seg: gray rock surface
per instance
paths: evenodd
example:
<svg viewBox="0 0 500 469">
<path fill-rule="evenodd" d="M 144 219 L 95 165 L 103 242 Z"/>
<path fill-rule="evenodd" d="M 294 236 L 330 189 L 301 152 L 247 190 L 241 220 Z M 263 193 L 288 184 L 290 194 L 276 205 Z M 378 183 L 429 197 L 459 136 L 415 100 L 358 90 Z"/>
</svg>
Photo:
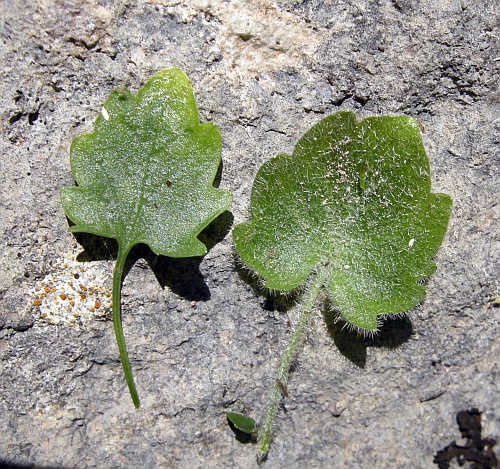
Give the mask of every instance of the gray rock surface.
<svg viewBox="0 0 500 469">
<path fill-rule="evenodd" d="M 48 468 L 255 468 L 256 445 L 239 443 L 226 423 L 225 411 L 245 412 L 261 420 L 279 356 L 290 332 L 286 322 L 293 313 L 255 289 L 236 264 L 228 228 L 246 219 L 252 180 L 259 166 L 276 153 L 291 152 L 296 141 L 314 122 L 339 109 L 352 109 L 359 115 L 404 114 L 416 117 L 425 129 L 423 139 L 431 161 L 434 192 L 448 192 L 455 202 L 449 232 L 437 257 L 438 271 L 429 281 L 427 301 L 405 319 L 388 320 L 377 338 L 361 338 L 326 323 L 320 312 L 313 318 L 288 382 L 289 397 L 279 411 L 267 468 L 431 468 L 434 453 L 460 436 L 454 417 L 458 411 L 475 407 L 482 411 L 483 436 L 500 437 L 500 91 L 500 15 L 498 3 L 487 0 L 329 0 L 124 0 L 5 0 L 0 3 L 1 244 L 0 267 L 0 466 Z M 123 290 L 124 327 L 142 408 L 134 409 L 120 367 L 108 305 L 115 244 L 107 240 L 71 235 L 58 198 L 61 187 L 74 184 L 69 167 L 69 144 L 74 137 L 90 130 L 104 100 L 113 88 L 124 85 L 135 91 L 155 72 L 170 66 L 182 67 L 192 80 L 202 120 L 217 123 L 223 136 L 223 169 L 221 186 L 235 194 L 232 208 L 205 236 L 211 249 L 205 258 L 179 261 L 155 257 L 146 249 L 134 250 Z M 60 294 L 76 295 L 72 311 Z"/>
</svg>

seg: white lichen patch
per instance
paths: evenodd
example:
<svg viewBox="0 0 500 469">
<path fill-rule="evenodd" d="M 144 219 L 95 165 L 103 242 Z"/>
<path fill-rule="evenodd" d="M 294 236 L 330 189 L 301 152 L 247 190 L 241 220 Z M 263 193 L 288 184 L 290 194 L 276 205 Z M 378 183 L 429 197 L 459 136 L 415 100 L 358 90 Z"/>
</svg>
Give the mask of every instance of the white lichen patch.
<svg viewBox="0 0 500 469">
<path fill-rule="evenodd" d="M 111 296 L 112 262 L 80 262 L 76 260 L 78 254 L 81 249 L 76 243 L 71 250 L 53 263 L 51 271 L 42 280 L 37 282 L 33 290 L 33 297 L 34 315 L 41 324 L 75 326 L 91 320 L 107 320 L 111 315 Z"/>
</svg>

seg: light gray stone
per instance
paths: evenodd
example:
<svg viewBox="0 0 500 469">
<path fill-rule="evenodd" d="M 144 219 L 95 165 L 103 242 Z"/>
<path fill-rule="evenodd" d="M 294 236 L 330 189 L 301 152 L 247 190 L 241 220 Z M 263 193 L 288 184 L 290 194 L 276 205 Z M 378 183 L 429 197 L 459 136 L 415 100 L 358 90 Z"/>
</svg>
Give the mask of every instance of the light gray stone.
<svg viewBox="0 0 500 469">
<path fill-rule="evenodd" d="M 423 138 L 431 163 L 434 191 L 450 193 L 455 203 L 448 233 L 437 258 L 438 272 L 429 280 L 427 301 L 405 319 L 389 320 L 377 338 L 362 338 L 325 322 L 321 313 L 315 314 L 297 357 L 277 420 L 267 468 L 430 468 L 435 452 L 460 437 L 454 414 L 474 406 L 482 410 L 483 435 L 500 439 L 500 204 L 499 6 L 494 1 L 424 0 L 289 0 L 99 0 L 6 0 L 0 3 L 1 118 L 0 203 L 0 461 L 37 468 L 255 468 L 256 445 L 239 443 L 227 425 L 225 411 L 245 412 L 261 421 L 277 363 L 290 332 L 287 321 L 292 312 L 257 290 L 235 259 L 228 225 L 246 220 L 251 185 L 258 166 L 277 153 L 291 152 L 297 139 L 323 116 L 341 109 L 352 109 L 359 115 L 405 114 L 417 118 L 424 128 Z M 223 168 L 221 186 L 236 196 L 229 214 L 207 234 L 211 249 L 203 259 L 177 261 L 156 257 L 144 248 L 133 251 L 123 289 L 123 320 L 133 371 L 143 406 L 134 409 L 126 387 L 108 314 L 114 242 L 97 238 L 69 234 L 59 198 L 60 188 L 74 184 L 69 167 L 69 146 L 73 137 L 90 131 L 106 97 L 118 85 L 136 90 L 156 71 L 171 66 L 183 67 L 193 84 L 202 119 L 218 124 L 223 137 Z M 103 305 L 92 313 L 88 299 L 75 307 L 75 321 L 58 298 L 77 273 L 73 289 L 90 288 Z M 45 317 L 34 301 L 50 287 L 44 302 L 54 315 Z"/>
</svg>

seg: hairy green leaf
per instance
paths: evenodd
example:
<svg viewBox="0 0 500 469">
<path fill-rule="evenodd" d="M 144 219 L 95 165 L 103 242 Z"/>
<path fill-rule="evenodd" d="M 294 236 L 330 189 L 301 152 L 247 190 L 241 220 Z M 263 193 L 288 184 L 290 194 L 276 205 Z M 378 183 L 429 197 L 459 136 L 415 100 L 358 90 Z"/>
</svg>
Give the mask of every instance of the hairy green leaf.
<svg viewBox="0 0 500 469">
<path fill-rule="evenodd" d="M 356 328 L 372 332 L 378 330 L 378 316 L 402 313 L 417 305 L 427 293 L 422 280 L 431 275 L 437 267 L 432 260 L 443 240 L 451 211 L 452 201 L 448 195 L 431 193 L 430 168 L 416 121 L 407 117 L 371 117 L 358 122 L 352 112 L 339 112 L 324 119 L 310 129 L 298 142 L 292 155 L 281 154 L 265 163 L 257 173 L 251 193 L 250 220 L 233 228 L 233 238 L 238 253 L 247 265 L 263 278 L 265 287 L 286 292 L 306 284 L 302 309 L 279 365 L 263 424 L 259 433 L 261 459 L 269 452 L 273 422 L 282 391 L 280 383 L 285 382 L 293 355 L 309 316 L 321 291 L 326 291 L 333 306 L 341 317 Z"/>
<path fill-rule="evenodd" d="M 65 213 L 75 225 L 70 228 L 70 232 L 85 232 L 116 239 L 120 245 L 113 281 L 113 318 L 123 366 L 135 405 L 139 404 L 129 365 L 121 328 L 120 309 L 120 292 L 123 267 L 126 257 L 133 246 L 139 243 L 147 244 L 155 253 L 176 258 L 205 255 L 207 247 L 196 237 L 210 222 L 229 207 L 232 199 L 228 192 L 212 187 L 220 163 L 221 138 L 217 127 L 210 123 L 200 124 L 195 101 L 189 81 L 182 70 L 173 68 L 156 73 L 135 95 L 125 89 L 118 89 L 112 92 L 95 123 L 94 132 L 75 138 L 71 146 L 71 168 L 77 187 L 65 188 L 60 192 Z"/>
<path fill-rule="evenodd" d="M 327 266 L 325 286 L 332 303 L 344 319 L 358 328 L 373 331 L 377 329 L 377 316 L 407 311 L 424 299 L 426 290 L 420 281 L 431 275 L 437 267 L 431 259 L 436 253 L 445 234 L 451 209 L 451 200 L 448 195 L 431 193 L 429 162 L 421 140 L 417 123 L 409 117 L 373 117 L 357 122 L 352 112 L 339 112 L 324 119 L 314 126 L 299 140 L 292 155 L 279 155 L 264 164 L 257 173 L 251 196 L 251 220 L 234 228 L 233 237 L 237 251 L 245 263 L 265 279 L 265 287 L 285 291 L 298 287 L 320 266 Z"/>
</svg>

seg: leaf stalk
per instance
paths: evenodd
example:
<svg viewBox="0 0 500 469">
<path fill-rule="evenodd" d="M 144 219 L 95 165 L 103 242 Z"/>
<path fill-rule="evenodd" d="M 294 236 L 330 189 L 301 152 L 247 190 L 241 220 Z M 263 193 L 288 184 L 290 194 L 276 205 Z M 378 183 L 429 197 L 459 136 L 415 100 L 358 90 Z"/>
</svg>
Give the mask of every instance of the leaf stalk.
<svg viewBox="0 0 500 469">
<path fill-rule="evenodd" d="M 280 362 L 278 368 L 273 384 L 270 397 L 267 408 L 264 421 L 259 433 L 259 451 L 258 460 L 261 461 L 265 460 L 270 447 L 272 428 L 278 405 L 283 392 L 281 385 L 285 383 L 296 348 L 300 341 L 302 334 L 304 328 L 314 307 L 320 291 L 325 284 L 330 274 L 330 269 L 325 265 L 319 265 L 308 290 L 305 295 L 305 301 L 303 307 Z"/>
<path fill-rule="evenodd" d="M 131 369 L 123 332 L 121 316 L 121 292 L 123 273 L 125 262 L 131 247 L 124 248 L 120 243 L 119 245 L 118 254 L 113 274 L 113 288 L 112 292 L 113 312 L 113 321 L 115 334 L 122 366 L 131 397 L 135 407 L 140 407 L 140 400 L 135 385 Z"/>
</svg>

